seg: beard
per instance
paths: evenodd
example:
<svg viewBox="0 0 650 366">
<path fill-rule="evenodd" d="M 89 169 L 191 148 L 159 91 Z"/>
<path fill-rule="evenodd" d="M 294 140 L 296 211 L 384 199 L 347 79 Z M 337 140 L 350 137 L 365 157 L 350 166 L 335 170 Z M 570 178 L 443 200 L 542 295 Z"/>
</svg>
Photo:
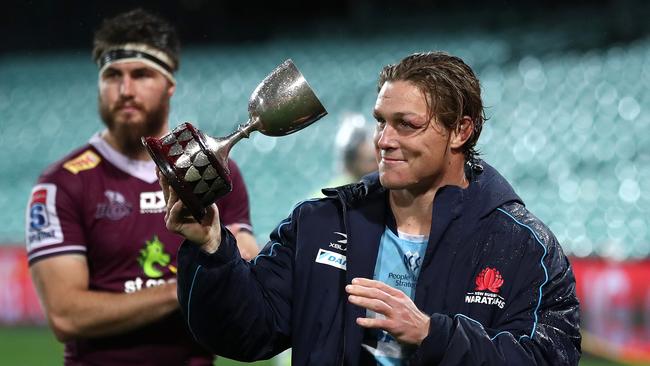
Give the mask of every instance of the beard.
<svg viewBox="0 0 650 366">
<path fill-rule="evenodd" d="M 140 105 L 136 105 L 143 117 L 137 116 L 125 117 L 118 117 L 119 109 L 122 103 L 117 103 L 114 108 L 104 104 L 99 99 L 99 113 L 105 125 L 120 146 L 121 152 L 128 156 L 136 156 L 146 150 L 141 141 L 141 137 L 152 136 L 159 136 L 166 131 L 166 120 L 169 109 L 169 99 L 161 98 L 160 103 L 150 110 L 146 110 Z"/>
</svg>

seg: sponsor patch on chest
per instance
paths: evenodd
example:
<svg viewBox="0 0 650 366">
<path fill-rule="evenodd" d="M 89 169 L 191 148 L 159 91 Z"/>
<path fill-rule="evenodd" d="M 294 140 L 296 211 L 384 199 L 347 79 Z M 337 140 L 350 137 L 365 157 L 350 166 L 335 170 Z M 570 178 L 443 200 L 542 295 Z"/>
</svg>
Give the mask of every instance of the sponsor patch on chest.
<svg viewBox="0 0 650 366">
<path fill-rule="evenodd" d="M 165 211 L 166 205 L 163 194 L 162 190 L 154 192 L 140 192 L 140 214 L 157 213 L 161 213 Z"/>
<path fill-rule="evenodd" d="M 88 150 L 71 160 L 68 161 L 63 164 L 63 168 L 74 174 L 77 174 L 82 171 L 92 169 L 96 167 L 101 161 L 101 158 L 91 150 Z"/>
<path fill-rule="evenodd" d="M 346 256 L 342 254 L 322 249 L 319 249 L 315 262 L 327 265 L 344 270 L 346 270 Z"/>
</svg>

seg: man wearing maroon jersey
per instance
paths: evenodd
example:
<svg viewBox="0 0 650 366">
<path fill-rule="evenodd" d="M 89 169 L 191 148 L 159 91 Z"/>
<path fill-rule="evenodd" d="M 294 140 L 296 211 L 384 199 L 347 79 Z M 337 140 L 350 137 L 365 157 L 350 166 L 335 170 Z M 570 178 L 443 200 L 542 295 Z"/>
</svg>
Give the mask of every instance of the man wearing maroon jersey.
<svg viewBox="0 0 650 366">
<path fill-rule="evenodd" d="M 134 10 L 105 21 L 95 35 L 93 55 L 99 67 L 99 112 L 107 128 L 91 138 L 87 144 L 51 166 L 42 174 L 32 192 L 26 215 L 26 242 L 31 273 L 51 327 L 58 340 L 65 342 L 65 365 L 211 365 L 213 357 L 194 342 L 179 314 L 176 293 L 176 257 L 181 238 L 165 229 L 165 203 L 155 172 L 155 165 L 140 142 L 141 136 L 162 136 L 168 132 L 169 101 L 175 90 L 174 72 L 178 69 L 179 42 L 174 29 L 165 21 L 142 10 Z M 233 180 L 233 191 L 218 202 L 222 220 L 239 239 L 242 256 L 249 258 L 257 254 L 257 246 L 251 232 L 248 198 L 242 177 L 235 163 L 230 160 L 229 165 Z"/>
</svg>

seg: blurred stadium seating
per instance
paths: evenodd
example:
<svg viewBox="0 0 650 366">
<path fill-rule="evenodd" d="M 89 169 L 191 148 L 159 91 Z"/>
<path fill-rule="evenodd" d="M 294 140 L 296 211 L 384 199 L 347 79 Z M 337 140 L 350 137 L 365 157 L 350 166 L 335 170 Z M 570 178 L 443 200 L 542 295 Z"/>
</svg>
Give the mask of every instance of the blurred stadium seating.
<svg viewBox="0 0 650 366">
<path fill-rule="evenodd" d="M 650 101 L 650 37 L 629 43 L 600 45 L 598 34 L 576 38 L 565 30 L 532 29 L 524 33 L 512 31 L 446 33 L 432 32 L 393 33 L 380 37 L 280 37 L 266 42 L 237 46 L 189 47 L 184 52 L 177 93 L 172 103 L 171 126 L 189 120 L 213 136 L 223 136 L 247 119 L 247 99 L 261 79 L 286 57 L 294 60 L 328 109 L 329 115 L 311 127 L 285 138 L 269 138 L 256 133 L 236 146 L 231 156 L 239 162 L 249 185 L 254 226 L 261 241 L 292 206 L 329 180 L 334 173 L 333 142 L 339 117 L 347 111 L 361 111 L 370 115 L 376 94 L 376 77 L 380 67 L 414 51 L 438 49 L 460 55 L 479 72 L 489 118 L 479 144 L 484 158 L 507 176 L 533 212 L 550 225 L 569 254 L 580 257 L 596 255 L 618 259 L 641 258 L 650 255 L 650 134 L 650 115 L 645 111 Z M 24 223 L 23 211 L 30 188 L 41 169 L 81 143 L 102 127 L 96 112 L 96 69 L 85 50 L 39 54 L 39 58 L 26 54 L 11 54 L 0 59 L 0 141 L 5 157 L 0 162 L 3 178 L 0 182 L 0 242 L 21 242 Z"/>
</svg>

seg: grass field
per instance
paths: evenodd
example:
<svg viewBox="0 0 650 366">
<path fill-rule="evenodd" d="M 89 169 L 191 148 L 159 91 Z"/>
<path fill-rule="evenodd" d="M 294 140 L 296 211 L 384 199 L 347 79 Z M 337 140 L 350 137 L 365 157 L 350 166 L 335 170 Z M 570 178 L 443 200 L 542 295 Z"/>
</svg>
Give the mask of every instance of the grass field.
<svg viewBox="0 0 650 366">
<path fill-rule="evenodd" d="M 62 365 L 62 358 L 63 346 L 55 340 L 53 336 L 47 328 L 0 328 L 0 365 L 7 366 L 39 366 Z M 584 357 L 579 366 L 607 366 L 622 365 L 622 364 L 600 359 L 588 357 Z M 245 364 L 221 358 L 216 361 L 215 365 L 220 366 L 230 366 L 243 365 Z M 249 365 L 266 366 L 274 365 L 273 361 L 261 361 Z"/>
<path fill-rule="evenodd" d="M 21 327 L 17 328 L 0 328 L 0 365 L 5 366 L 53 366 L 62 364 L 63 345 L 56 340 L 50 331 L 46 328 Z M 214 365 L 221 366 L 234 366 L 247 364 L 221 358 L 216 361 Z M 246 365 L 267 366 L 274 365 L 273 361 L 262 361 Z"/>
</svg>

